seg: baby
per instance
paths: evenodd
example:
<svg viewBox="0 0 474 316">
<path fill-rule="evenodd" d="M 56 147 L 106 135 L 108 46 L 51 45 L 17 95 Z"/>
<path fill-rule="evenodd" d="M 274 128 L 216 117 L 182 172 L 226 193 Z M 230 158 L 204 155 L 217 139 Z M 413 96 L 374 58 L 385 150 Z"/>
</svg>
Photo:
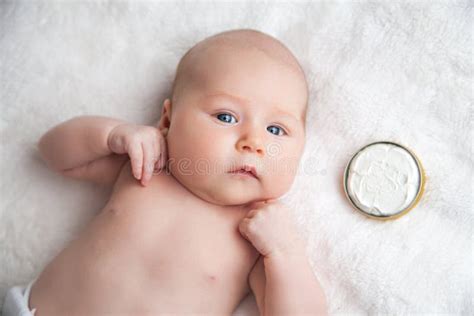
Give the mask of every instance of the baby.
<svg viewBox="0 0 474 316">
<path fill-rule="evenodd" d="M 308 94 L 305 76 L 297 60 L 284 45 L 269 35 L 253 30 L 235 30 L 217 34 L 198 43 L 183 56 L 178 66 L 170 98 L 164 100 L 161 117 L 155 126 L 142 126 L 115 119 L 95 116 L 76 117 L 49 130 L 39 141 L 39 151 L 48 166 L 64 175 L 113 187 L 109 201 L 83 232 L 52 260 L 42 273 L 25 288 L 13 287 L 7 295 L 4 308 L 5 313 L 40 316 L 59 315 L 230 315 L 248 293 L 253 292 L 261 315 L 321 315 L 327 312 L 325 296 L 306 259 L 304 239 L 299 236 L 290 209 L 276 200 L 291 188 L 305 143 L 305 117 Z"/>
</svg>

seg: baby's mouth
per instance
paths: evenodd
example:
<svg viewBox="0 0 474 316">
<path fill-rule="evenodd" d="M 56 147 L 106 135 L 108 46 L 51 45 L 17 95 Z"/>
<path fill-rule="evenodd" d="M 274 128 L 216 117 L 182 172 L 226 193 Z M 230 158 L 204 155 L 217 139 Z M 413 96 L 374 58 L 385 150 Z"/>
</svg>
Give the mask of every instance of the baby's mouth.
<svg viewBox="0 0 474 316">
<path fill-rule="evenodd" d="M 249 165 L 245 165 L 243 166 L 234 168 L 230 171 L 228 173 L 245 176 L 252 177 L 259 180 L 257 172 L 255 167 Z"/>
</svg>

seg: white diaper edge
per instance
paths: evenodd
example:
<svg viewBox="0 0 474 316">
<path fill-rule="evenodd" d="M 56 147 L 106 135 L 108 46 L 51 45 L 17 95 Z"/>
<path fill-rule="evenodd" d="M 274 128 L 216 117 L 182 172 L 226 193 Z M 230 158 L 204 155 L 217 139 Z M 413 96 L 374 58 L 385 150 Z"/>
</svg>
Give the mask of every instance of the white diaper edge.
<svg viewBox="0 0 474 316">
<path fill-rule="evenodd" d="M 28 309 L 31 313 L 34 316 L 36 311 L 36 308 L 31 308 L 30 305 L 29 300 L 31 289 L 36 280 L 36 277 L 35 279 L 28 283 L 28 284 L 25 289 L 23 293 L 26 304 L 26 305 Z"/>
<path fill-rule="evenodd" d="M 3 300 L 3 305 L 2 305 L 0 314 L 4 316 L 33 316 L 36 309 L 30 310 L 28 302 L 30 293 L 32 285 L 35 281 L 32 281 L 25 286 L 23 285 L 16 285 L 9 288 Z"/>
</svg>

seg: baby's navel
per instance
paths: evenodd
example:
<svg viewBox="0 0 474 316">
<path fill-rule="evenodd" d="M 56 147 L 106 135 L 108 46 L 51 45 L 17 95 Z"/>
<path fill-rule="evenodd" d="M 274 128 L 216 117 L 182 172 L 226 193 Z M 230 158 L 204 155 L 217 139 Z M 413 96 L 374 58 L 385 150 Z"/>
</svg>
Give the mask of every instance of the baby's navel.
<svg viewBox="0 0 474 316">
<path fill-rule="evenodd" d="M 211 282 L 215 282 L 217 278 L 215 275 L 207 275 L 207 279 Z"/>
</svg>

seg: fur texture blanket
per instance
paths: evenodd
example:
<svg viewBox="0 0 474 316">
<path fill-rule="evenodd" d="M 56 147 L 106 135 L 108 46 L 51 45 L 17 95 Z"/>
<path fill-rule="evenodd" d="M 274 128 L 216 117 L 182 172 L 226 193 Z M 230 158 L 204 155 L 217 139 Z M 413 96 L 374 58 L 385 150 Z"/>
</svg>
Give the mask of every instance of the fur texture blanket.
<svg viewBox="0 0 474 316">
<path fill-rule="evenodd" d="M 228 29 L 251 28 L 269 33 L 284 42 L 301 61 L 311 86 L 306 150 L 301 163 L 302 168 L 291 190 L 283 199 L 294 208 L 309 245 L 308 251 L 314 271 L 327 295 L 331 314 L 473 314 L 473 182 L 472 119 L 473 32 L 472 1 L 398 1 L 282 2 L 226 1 L 176 2 L 175 1 L 0 1 L 0 148 L 1 152 L 0 247 L 0 301 L 10 286 L 28 283 L 73 238 L 78 234 L 107 201 L 110 191 L 93 184 L 68 179 L 49 170 L 39 157 L 36 145 L 40 136 L 53 125 L 78 115 L 105 115 L 147 125 L 159 117 L 161 103 L 169 91 L 178 59 L 196 42 L 208 36 Z M 413 150 L 423 163 L 427 177 L 425 192 L 417 207 L 398 220 L 383 222 L 364 217 L 351 208 L 342 189 L 343 170 L 352 154 L 364 145 L 379 140 L 395 141 Z M 257 314 L 254 298 L 250 294 L 235 311 L 237 315 Z"/>
</svg>

